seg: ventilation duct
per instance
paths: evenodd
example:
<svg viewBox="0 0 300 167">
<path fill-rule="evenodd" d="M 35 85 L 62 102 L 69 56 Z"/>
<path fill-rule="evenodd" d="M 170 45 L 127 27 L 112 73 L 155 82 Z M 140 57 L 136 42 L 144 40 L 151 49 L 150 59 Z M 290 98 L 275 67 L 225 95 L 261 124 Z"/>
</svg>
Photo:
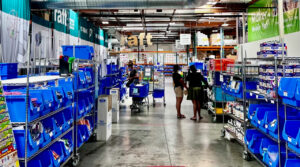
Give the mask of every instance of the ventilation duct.
<svg viewBox="0 0 300 167">
<path fill-rule="evenodd" d="M 198 7 L 205 4 L 208 0 L 31 0 L 31 5 L 32 9 L 174 9 L 189 8 L 193 8 Z"/>
</svg>

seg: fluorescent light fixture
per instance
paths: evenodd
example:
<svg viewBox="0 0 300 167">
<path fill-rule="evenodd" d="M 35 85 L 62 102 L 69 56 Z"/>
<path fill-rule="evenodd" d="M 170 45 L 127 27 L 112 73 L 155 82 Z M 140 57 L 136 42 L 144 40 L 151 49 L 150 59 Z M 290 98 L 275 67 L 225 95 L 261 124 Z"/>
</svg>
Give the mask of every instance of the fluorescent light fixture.
<svg viewBox="0 0 300 167">
<path fill-rule="evenodd" d="M 125 25 L 128 27 L 140 27 L 144 25 L 140 23 L 133 24 L 135 23 L 129 23 Z"/>
<path fill-rule="evenodd" d="M 109 24 L 109 22 L 107 21 L 102 21 L 102 24 Z"/>
<path fill-rule="evenodd" d="M 123 27 L 123 30 L 144 30 L 144 28 L 142 27 Z"/>
<path fill-rule="evenodd" d="M 225 23 L 221 25 L 224 27 L 226 27 L 230 25 L 226 23 Z"/>
<path fill-rule="evenodd" d="M 210 1 L 205 4 L 209 5 L 214 5 L 218 2 L 212 1 Z"/>
</svg>

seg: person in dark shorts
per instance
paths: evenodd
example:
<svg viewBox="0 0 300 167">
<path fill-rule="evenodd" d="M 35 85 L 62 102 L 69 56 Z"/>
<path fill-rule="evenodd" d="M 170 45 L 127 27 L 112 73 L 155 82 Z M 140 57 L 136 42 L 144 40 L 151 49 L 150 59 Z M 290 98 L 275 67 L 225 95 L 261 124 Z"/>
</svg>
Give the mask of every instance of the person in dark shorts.
<svg viewBox="0 0 300 167">
<path fill-rule="evenodd" d="M 176 97 L 176 101 L 177 117 L 178 119 L 185 118 L 185 115 L 181 114 L 181 104 L 183 99 L 184 91 L 184 87 L 187 88 L 186 84 L 184 83 L 183 79 L 179 73 L 178 72 L 180 69 L 179 65 L 175 65 L 173 68 L 173 72 L 172 77 L 173 79 L 174 89 Z"/>
<path fill-rule="evenodd" d="M 207 82 L 201 73 L 198 73 L 196 68 L 193 64 L 191 67 L 190 65 L 190 71 L 187 77 L 186 76 L 186 81 L 190 82 L 189 83 L 187 100 L 192 100 L 193 104 L 193 106 L 194 116 L 190 119 L 196 121 L 197 119 L 197 112 L 200 120 L 204 117 L 201 116 L 201 107 L 203 99 L 204 93 L 204 88 L 203 84 L 206 86 L 204 87 L 208 87 L 208 83 Z"/>
</svg>

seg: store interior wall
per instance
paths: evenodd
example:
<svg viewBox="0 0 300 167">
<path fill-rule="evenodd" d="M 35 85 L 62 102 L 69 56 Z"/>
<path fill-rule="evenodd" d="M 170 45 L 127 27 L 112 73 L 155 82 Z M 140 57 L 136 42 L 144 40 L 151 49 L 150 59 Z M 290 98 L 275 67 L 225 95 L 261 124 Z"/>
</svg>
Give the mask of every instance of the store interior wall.
<svg viewBox="0 0 300 167">
<path fill-rule="evenodd" d="M 300 32 L 297 32 L 293 33 L 287 34 L 284 36 L 284 40 L 287 46 L 287 51 L 288 57 L 300 57 L 299 50 L 299 46 L 300 40 L 299 35 L 300 37 Z M 279 36 L 277 36 L 275 37 L 269 38 L 252 42 L 246 43 L 243 45 L 247 58 L 255 58 L 257 57 L 257 53 L 260 49 L 260 43 L 269 41 L 278 40 L 279 40 Z M 241 55 L 241 47 L 240 48 L 239 46 L 238 55 Z M 237 60 L 241 61 L 241 56 L 239 56 Z"/>
</svg>

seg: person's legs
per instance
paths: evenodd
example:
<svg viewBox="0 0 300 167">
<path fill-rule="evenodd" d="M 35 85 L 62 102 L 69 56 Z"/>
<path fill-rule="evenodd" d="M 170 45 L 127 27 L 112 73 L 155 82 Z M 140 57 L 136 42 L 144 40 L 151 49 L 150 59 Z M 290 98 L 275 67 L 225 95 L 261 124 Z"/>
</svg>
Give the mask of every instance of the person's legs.
<svg viewBox="0 0 300 167">
<path fill-rule="evenodd" d="M 201 116 L 201 101 L 197 100 L 196 104 L 197 102 L 197 110 L 199 118 L 200 119 L 204 118 Z"/>
<path fill-rule="evenodd" d="M 197 104 L 196 100 L 192 100 L 193 106 L 193 110 L 194 116 L 190 119 L 193 120 L 197 120 Z"/>
<path fill-rule="evenodd" d="M 180 117 L 182 116 L 181 111 L 181 105 L 183 98 L 184 97 L 176 97 L 176 102 L 177 116 Z"/>
</svg>

